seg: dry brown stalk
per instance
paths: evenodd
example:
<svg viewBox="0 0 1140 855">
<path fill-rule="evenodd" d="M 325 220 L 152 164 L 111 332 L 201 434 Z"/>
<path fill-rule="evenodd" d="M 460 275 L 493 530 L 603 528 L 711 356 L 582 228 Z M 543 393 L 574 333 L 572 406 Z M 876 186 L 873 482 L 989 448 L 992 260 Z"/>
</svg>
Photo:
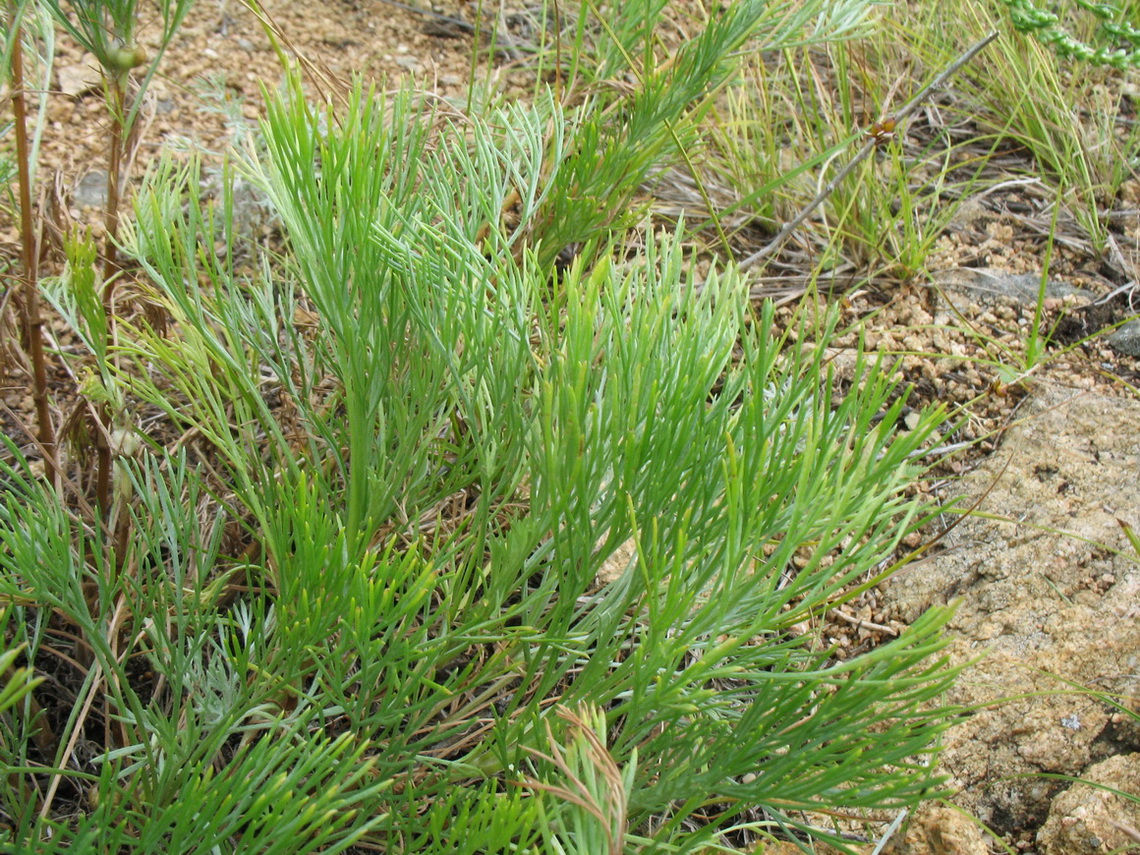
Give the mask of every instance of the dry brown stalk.
<svg viewBox="0 0 1140 855">
<path fill-rule="evenodd" d="M 35 228 L 31 198 L 31 157 L 27 134 L 27 115 L 23 69 L 22 40 L 18 33 L 13 40 L 11 64 L 11 91 L 17 152 L 18 186 L 20 217 L 23 298 L 21 302 L 21 318 L 24 329 L 25 345 L 31 357 L 33 400 L 37 416 L 38 438 L 43 454 L 45 476 L 49 483 L 57 484 L 56 440 L 48 398 L 46 363 L 43 344 L 43 322 L 39 304 L 38 236 Z M 15 5 L 9 7 L 9 22 L 14 33 L 19 26 Z"/>
</svg>

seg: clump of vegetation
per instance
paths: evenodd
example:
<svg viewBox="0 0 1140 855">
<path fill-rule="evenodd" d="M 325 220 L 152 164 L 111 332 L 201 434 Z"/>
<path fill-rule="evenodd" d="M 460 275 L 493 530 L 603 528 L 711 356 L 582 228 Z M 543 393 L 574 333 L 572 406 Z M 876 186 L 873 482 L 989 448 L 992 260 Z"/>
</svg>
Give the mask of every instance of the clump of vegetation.
<svg viewBox="0 0 1140 855">
<path fill-rule="evenodd" d="M 20 851 L 197 852 L 512 852 L 737 851 L 778 836 L 851 848 L 845 825 L 878 808 L 911 808 L 940 788 L 932 759 L 956 712 L 937 703 L 956 675 L 941 656 L 947 609 L 933 609 L 896 639 L 849 659 L 821 646 L 813 625 L 896 569 L 898 545 L 935 511 L 906 493 L 949 414 L 933 407 L 896 432 L 907 397 L 885 361 L 858 354 L 852 386 L 837 380 L 826 356 L 838 314 L 803 312 L 794 336 L 776 331 L 772 304 L 752 307 L 749 281 L 727 262 L 698 277 L 684 217 L 665 228 L 634 201 L 655 172 L 683 163 L 694 174 L 718 248 L 732 253 L 736 235 L 712 204 L 711 182 L 723 162 L 701 171 L 692 155 L 726 88 L 757 72 L 744 48 L 835 51 L 869 21 L 865 0 L 805 2 L 786 14 L 759 0 L 736 2 L 668 60 L 659 61 L 653 27 L 661 3 L 634 3 L 615 27 L 584 1 L 570 30 L 544 33 L 540 56 L 555 78 L 526 104 L 475 97 L 449 111 L 409 90 L 385 97 L 359 82 L 315 103 L 294 72 L 268 102 L 255 144 L 229 154 L 219 192 L 206 192 L 198 159 L 156 161 L 125 214 L 119 208 L 138 96 L 159 61 L 136 50 L 134 3 L 9 3 L 16 132 L 26 134 L 20 52 L 44 51 L 55 21 L 94 53 L 104 71 L 111 126 L 106 245 L 72 235 L 62 275 L 47 278 L 25 257 L 22 307 L 38 402 L 46 402 L 41 298 L 83 344 L 64 354 L 80 405 L 61 441 L 45 405 L 35 455 L 7 437 L 0 508 L 0 619 L 8 652 L 0 661 L 0 756 L 10 783 L 0 794 L 0 840 Z M 935 231 L 917 227 L 898 245 L 871 244 L 871 226 L 890 205 L 855 193 L 823 215 L 837 257 L 858 246 L 866 263 L 919 269 Z M 256 190 L 278 233 L 272 247 L 249 241 L 236 214 L 235 178 Z M 817 111 L 815 167 L 863 135 L 852 102 L 833 126 Z M 629 72 L 637 84 L 629 97 L 595 86 L 590 73 Z M 165 46 L 190 11 L 189 2 L 160 2 Z M 903 213 L 916 225 L 945 187 L 934 179 Z M 742 119 L 717 142 L 730 153 L 756 112 L 735 94 Z M 768 176 L 764 189 L 789 193 L 806 166 Z M 31 147 L 20 144 L 18 184 L 31 187 Z M 920 167 L 890 151 L 898 187 Z M 732 204 L 775 212 L 774 202 L 754 192 Z M 32 247 L 31 193 L 18 203 Z"/>
<path fill-rule="evenodd" d="M 1030 0 L 1002 0 L 1009 8 L 1014 28 L 1020 32 L 1032 34 L 1037 40 L 1051 47 L 1059 57 L 1075 60 L 1095 66 L 1107 66 L 1120 70 L 1140 67 L 1140 31 L 1129 22 L 1129 3 L 1122 6 L 1085 0 L 1074 0 L 1075 5 L 1091 15 L 1097 22 L 1095 37 L 1101 44 L 1096 46 L 1074 35 L 1065 25 L 1057 12 L 1042 9 Z"/>
</svg>

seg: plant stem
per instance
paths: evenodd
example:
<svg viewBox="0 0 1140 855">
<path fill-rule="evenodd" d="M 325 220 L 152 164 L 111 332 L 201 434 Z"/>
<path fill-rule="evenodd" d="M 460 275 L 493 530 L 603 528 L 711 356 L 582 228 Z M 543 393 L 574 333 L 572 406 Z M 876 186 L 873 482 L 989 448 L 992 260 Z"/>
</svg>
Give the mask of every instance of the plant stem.
<svg viewBox="0 0 1140 855">
<path fill-rule="evenodd" d="M 43 344 L 43 320 L 40 313 L 38 289 L 38 243 L 33 220 L 31 196 L 31 166 L 26 121 L 27 115 L 24 87 L 21 34 L 17 31 L 16 10 L 14 6 L 10 8 L 10 20 L 14 31 L 11 64 L 12 101 L 17 152 L 18 184 L 21 237 L 21 253 L 24 293 L 21 309 L 27 347 L 31 355 L 33 399 L 38 423 L 38 439 L 42 450 L 45 476 L 49 483 L 55 484 L 57 473 L 55 453 L 56 440 L 48 401 L 47 376 Z"/>
<path fill-rule="evenodd" d="M 110 147 L 108 158 L 107 201 L 104 215 L 103 302 L 108 321 L 108 334 L 110 338 L 113 313 L 113 300 L 117 271 L 117 241 L 120 217 L 120 196 L 121 174 L 125 128 L 124 103 L 125 99 L 123 83 L 117 74 L 109 78 L 109 104 L 111 116 Z"/>
<path fill-rule="evenodd" d="M 107 200 L 104 218 L 103 286 L 102 299 L 106 323 L 107 351 L 109 354 L 115 338 L 115 322 L 114 293 L 119 271 L 117 259 L 117 243 L 120 219 L 120 196 L 122 165 L 126 132 L 125 93 L 124 76 L 118 73 L 108 76 L 108 103 L 110 115 L 110 146 L 108 158 Z M 108 438 L 111 428 L 112 415 L 108 406 L 104 404 L 98 408 L 95 441 L 97 456 L 96 491 L 97 508 L 106 516 L 110 511 L 113 460 Z"/>
</svg>

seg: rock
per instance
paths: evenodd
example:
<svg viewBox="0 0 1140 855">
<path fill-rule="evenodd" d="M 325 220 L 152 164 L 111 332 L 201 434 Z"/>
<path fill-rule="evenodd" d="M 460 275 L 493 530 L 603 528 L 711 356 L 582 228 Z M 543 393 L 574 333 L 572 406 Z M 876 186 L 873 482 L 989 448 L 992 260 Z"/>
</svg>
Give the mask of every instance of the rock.
<svg viewBox="0 0 1140 855">
<path fill-rule="evenodd" d="M 990 851 L 984 836 L 978 825 L 958 811 L 942 806 L 922 808 L 907 825 L 902 838 L 892 842 L 885 851 L 891 855 L 989 855 Z"/>
<path fill-rule="evenodd" d="M 165 81 L 155 78 L 150 83 L 147 90 L 148 101 L 153 104 L 156 115 L 163 115 L 168 116 L 178 108 L 178 102 L 170 88 Z"/>
<path fill-rule="evenodd" d="M 1130 321 L 1122 325 L 1106 338 L 1108 342 L 1117 352 L 1130 356 L 1140 357 L 1140 321 Z"/>
<path fill-rule="evenodd" d="M 103 207 L 107 200 L 107 185 L 108 175 L 105 170 L 96 169 L 86 173 L 75 188 L 74 195 L 74 202 L 81 207 Z"/>
<path fill-rule="evenodd" d="M 754 851 L 753 855 L 803 855 L 804 850 L 800 847 L 793 843 L 782 841 L 774 841 L 767 843 L 762 843 Z"/>
<path fill-rule="evenodd" d="M 944 551 L 901 571 L 883 586 L 890 618 L 909 622 L 931 605 L 960 602 L 948 631 L 957 637 L 950 650 L 956 663 L 976 661 L 945 700 L 972 708 L 968 718 L 946 733 L 942 764 L 958 794 L 954 800 L 1000 834 L 1032 833 L 1042 825 L 1063 782 L 1026 776 L 1043 771 L 1078 776 L 1088 767 L 1118 753 L 1140 751 L 1135 733 L 1113 719 L 1121 714 L 1096 698 L 1067 691 L 1075 684 L 1126 696 L 1140 693 L 1140 621 L 1133 619 L 1140 604 L 1140 570 L 1116 519 L 1140 524 L 1140 434 L 1131 428 L 1140 422 L 1140 402 L 1041 385 L 997 452 L 957 486 L 969 502 L 989 490 L 980 508 L 1010 521 L 970 517 L 944 538 Z M 1100 544 L 1123 551 L 1116 555 Z"/>
<path fill-rule="evenodd" d="M 605 559 L 596 576 L 595 582 L 599 587 L 613 583 L 622 577 L 636 557 L 636 541 L 632 538 L 621 544 Z M 605 538 L 597 545 L 600 547 Z"/>
<path fill-rule="evenodd" d="M 1091 855 L 1113 851 L 1136 851 L 1140 846 L 1140 807 L 1137 801 L 1088 784 L 1077 783 L 1055 799 L 1046 822 L 1036 837 L 1042 855 Z M 1140 793 L 1140 753 L 1111 758 L 1088 769 L 1082 777 L 1090 781 L 1134 796 Z"/>
<path fill-rule="evenodd" d="M 99 69 L 98 62 L 93 55 L 88 53 L 84 55 L 78 63 L 59 67 L 56 71 L 59 89 L 66 95 L 77 98 L 102 86 L 102 79 Z"/>
<path fill-rule="evenodd" d="M 1041 274 L 1012 274 L 990 268 L 964 268 L 960 267 L 939 271 L 935 276 L 936 283 L 941 287 L 956 290 L 984 305 L 991 304 L 1003 298 L 1010 298 L 1024 305 L 1034 305 L 1041 296 Z M 1061 299 L 1072 296 L 1092 299 L 1096 297 L 1092 293 L 1055 280 L 1048 280 L 1043 294 L 1046 299 Z"/>
</svg>

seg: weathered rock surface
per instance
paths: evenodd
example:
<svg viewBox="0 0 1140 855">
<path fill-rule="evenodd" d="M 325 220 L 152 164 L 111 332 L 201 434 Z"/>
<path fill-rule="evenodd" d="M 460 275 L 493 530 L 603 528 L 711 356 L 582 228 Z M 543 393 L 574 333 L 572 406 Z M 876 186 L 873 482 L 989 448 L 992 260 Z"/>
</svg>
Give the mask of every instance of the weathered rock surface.
<svg viewBox="0 0 1140 855">
<path fill-rule="evenodd" d="M 1129 765 L 1133 790 L 1140 735 L 1135 719 L 1099 698 L 1071 691 L 1076 685 L 1116 695 L 1140 696 L 1140 569 L 1117 520 L 1140 526 L 1140 402 L 1041 384 L 995 455 L 961 481 L 956 492 L 971 501 L 989 490 L 978 511 L 1007 519 L 968 518 L 945 538 L 946 551 L 903 570 L 886 585 L 896 618 L 910 621 L 931 605 L 961 602 L 949 630 L 958 638 L 950 651 L 957 662 L 975 661 L 946 702 L 973 708 L 969 718 L 948 732 L 942 764 L 959 794 L 955 801 L 997 832 L 1025 838 L 1041 828 L 1040 852 L 1049 855 L 1103 850 L 1071 848 L 1074 807 L 1068 807 L 1069 783 L 1036 776 L 1040 772 L 1083 777 L 1112 763 Z M 1088 835 L 1104 841 L 1118 840 L 1098 825 Z M 937 848 L 906 850 L 933 853 Z"/>
<path fill-rule="evenodd" d="M 977 824 L 959 812 L 947 807 L 936 806 L 922 810 L 908 824 L 904 834 L 893 839 L 886 851 L 890 855 L 989 855 L 989 849 L 984 836 Z"/>
<path fill-rule="evenodd" d="M 1120 352 L 1133 357 L 1140 356 L 1140 321 L 1131 321 L 1124 324 L 1114 332 L 1108 336 L 1107 340 L 1114 348 Z"/>
<path fill-rule="evenodd" d="M 89 92 L 96 91 L 102 86 L 102 80 L 98 63 L 94 56 L 86 52 L 79 61 L 58 66 L 56 71 L 59 89 L 62 93 L 71 97 L 77 98 Z"/>
<path fill-rule="evenodd" d="M 1090 299 L 1095 295 L 1055 280 L 1047 280 L 1042 292 L 1041 287 L 1041 277 L 1040 273 L 1020 274 L 1011 274 L 1001 270 L 984 268 L 958 267 L 939 271 L 934 278 L 939 286 L 957 291 L 983 303 L 991 303 L 1003 297 L 1012 298 L 1022 303 L 1031 305 L 1040 299 L 1061 299 L 1074 296 Z"/>
<path fill-rule="evenodd" d="M 1093 783 L 1102 785 L 1110 790 L 1082 783 L 1074 785 L 1054 800 L 1048 819 L 1038 834 L 1038 842 L 1043 855 L 1089 855 L 1111 851 L 1140 851 L 1140 804 L 1113 791 L 1140 796 L 1140 754 L 1113 757 L 1086 770 L 1082 777 Z"/>
</svg>

